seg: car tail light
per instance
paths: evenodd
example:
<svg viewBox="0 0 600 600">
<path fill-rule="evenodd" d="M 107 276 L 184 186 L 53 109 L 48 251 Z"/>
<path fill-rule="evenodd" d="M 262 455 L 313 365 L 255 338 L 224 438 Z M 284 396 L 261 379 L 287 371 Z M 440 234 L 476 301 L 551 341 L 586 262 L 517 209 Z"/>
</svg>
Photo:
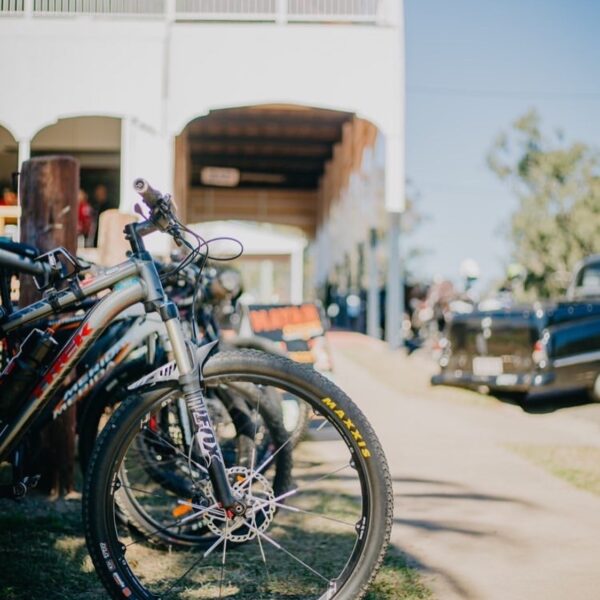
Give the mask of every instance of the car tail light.
<svg viewBox="0 0 600 600">
<path fill-rule="evenodd" d="M 539 340 L 535 343 L 532 355 L 533 362 L 538 366 L 542 368 L 546 366 L 548 360 L 548 356 L 545 343 L 543 340 Z"/>
</svg>

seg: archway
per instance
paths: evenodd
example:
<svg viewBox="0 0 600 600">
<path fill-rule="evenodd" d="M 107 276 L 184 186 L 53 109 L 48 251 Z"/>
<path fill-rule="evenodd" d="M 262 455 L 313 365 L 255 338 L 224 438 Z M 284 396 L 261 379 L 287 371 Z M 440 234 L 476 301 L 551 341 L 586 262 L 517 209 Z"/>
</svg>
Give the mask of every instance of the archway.
<svg viewBox="0 0 600 600">
<path fill-rule="evenodd" d="M 376 143 L 381 136 L 373 124 L 349 112 L 295 105 L 272 104 L 214 110 L 189 122 L 176 141 L 175 172 L 175 193 L 182 211 L 189 224 L 231 219 L 298 228 L 312 244 L 303 261 L 309 276 L 305 278 L 305 297 L 314 297 L 317 287 L 323 290 L 336 271 L 350 265 L 349 285 L 359 288 L 365 286 L 366 275 L 360 258 L 369 239 L 371 229 L 378 226 L 384 211 L 384 167 L 376 159 Z M 344 293 L 349 291 L 344 281 Z"/>
<path fill-rule="evenodd" d="M 64 154 L 72 156 L 78 160 L 80 165 L 80 188 L 85 194 L 91 207 L 91 219 L 89 225 L 85 226 L 85 233 L 80 238 L 80 245 L 97 246 L 99 215 L 106 210 L 119 207 L 120 197 L 121 157 L 121 119 L 112 117 L 96 116 L 83 116 L 59 119 L 56 123 L 41 130 L 31 140 L 31 157 L 58 154 Z"/>
<path fill-rule="evenodd" d="M 0 125 L 0 236 L 16 237 L 18 230 L 18 221 L 20 214 L 20 209 L 17 205 L 18 201 L 17 197 L 18 185 L 17 179 L 18 163 L 18 145 L 15 139 L 9 130 Z"/>
<path fill-rule="evenodd" d="M 15 175 L 18 170 L 18 145 L 15 139 L 9 130 L 0 125 L 0 198 L 2 195 L 2 190 L 8 188 L 16 192 L 15 187 Z"/>
</svg>

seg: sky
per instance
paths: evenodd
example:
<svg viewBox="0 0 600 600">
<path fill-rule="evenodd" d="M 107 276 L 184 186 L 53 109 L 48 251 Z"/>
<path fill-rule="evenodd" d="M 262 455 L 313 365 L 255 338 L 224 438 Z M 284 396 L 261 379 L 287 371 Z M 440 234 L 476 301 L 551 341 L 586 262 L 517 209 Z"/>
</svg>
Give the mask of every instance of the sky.
<svg viewBox="0 0 600 600">
<path fill-rule="evenodd" d="M 457 279 L 461 261 L 468 257 L 478 260 L 483 281 L 501 277 L 509 260 L 510 246 L 504 232 L 517 203 L 504 182 L 499 181 L 486 165 L 486 155 L 497 135 L 530 108 L 537 108 L 546 131 L 563 130 L 567 141 L 578 140 L 600 149 L 600 0 L 405 0 L 407 111 L 406 147 L 409 188 L 417 191 L 419 211 L 427 218 L 407 243 L 407 248 L 416 247 L 426 251 L 411 267 L 416 276 L 425 278 L 438 275 Z"/>
</svg>

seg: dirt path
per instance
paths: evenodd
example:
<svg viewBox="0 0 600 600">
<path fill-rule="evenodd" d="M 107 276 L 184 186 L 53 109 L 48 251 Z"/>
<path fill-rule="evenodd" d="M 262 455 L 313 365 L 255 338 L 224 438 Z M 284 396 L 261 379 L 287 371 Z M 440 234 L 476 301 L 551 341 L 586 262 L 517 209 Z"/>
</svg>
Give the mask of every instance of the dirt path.
<svg viewBox="0 0 600 600">
<path fill-rule="evenodd" d="M 600 426 L 597 420 L 585 420 L 565 412 L 543 415 L 526 415 L 519 408 L 458 391 L 441 389 L 431 390 L 426 384 L 428 367 L 417 359 L 390 352 L 380 343 L 355 334 L 331 334 L 337 381 L 366 412 L 384 444 L 394 479 L 396 508 L 393 542 L 418 564 L 438 600 L 469 599 L 500 600 L 593 600 L 600 598 L 600 497 L 581 491 L 524 459 L 510 449 L 513 444 L 554 444 L 600 446 Z"/>
</svg>

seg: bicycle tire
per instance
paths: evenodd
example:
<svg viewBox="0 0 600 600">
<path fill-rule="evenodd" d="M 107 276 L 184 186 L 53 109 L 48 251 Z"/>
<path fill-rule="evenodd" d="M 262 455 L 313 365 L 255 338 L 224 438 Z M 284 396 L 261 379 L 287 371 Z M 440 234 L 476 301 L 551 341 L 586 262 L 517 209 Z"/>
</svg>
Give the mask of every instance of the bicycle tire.
<svg viewBox="0 0 600 600">
<path fill-rule="evenodd" d="M 205 366 L 205 377 L 208 382 L 219 377 L 230 380 L 236 378 L 262 385 L 274 385 L 297 394 L 310 403 L 334 434 L 338 434 L 351 459 L 345 467 L 355 471 L 361 494 L 360 519 L 356 522 L 351 554 L 345 562 L 342 557 L 343 569 L 335 580 L 329 581 L 325 590 L 316 590 L 318 600 L 359 600 L 364 597 L 381 564 L 389 541 L 392 519 L 392 487 L 386 460 L 378 440 L 369 423 L 352 401 L 334 384 L 313 369 L 281 357 L 270 356 L 252 351 L 236 351 L 216 354 Z M 101 580 L 112 598 L 132 597 L 145 599 L 164 597 L 155 595 L 131 568 L 139 572 L 139 564 L 130 565 L 127 554 L 135 542 L 124 546 L 114 525 L 114 486 L 115 476 L 131 437 L 131 427 L 138 425 L 145 410 L 133 402 L 127 402 L 120 407 L 102 433 L 95 448 L 83 494 L 83 517 L 88 550 Z M 257 598 L 256 592 L 250 591 L 250 595 L 235 596 L 242 598 Z M 245 586 L 257 585 L 253 580 L 244 580 Z M 277 599 L 282 594 L 277 595 L 260 596 Z M 166 593 L 177 593 L 172 586 Z M 303 491 L 300 484 L 295 492 Z"/>
</svg>

